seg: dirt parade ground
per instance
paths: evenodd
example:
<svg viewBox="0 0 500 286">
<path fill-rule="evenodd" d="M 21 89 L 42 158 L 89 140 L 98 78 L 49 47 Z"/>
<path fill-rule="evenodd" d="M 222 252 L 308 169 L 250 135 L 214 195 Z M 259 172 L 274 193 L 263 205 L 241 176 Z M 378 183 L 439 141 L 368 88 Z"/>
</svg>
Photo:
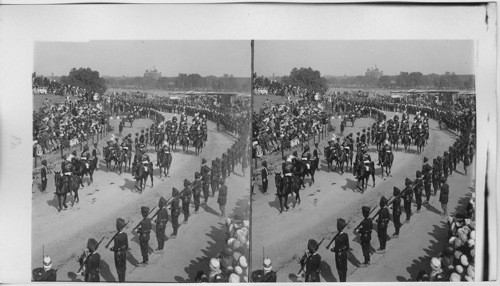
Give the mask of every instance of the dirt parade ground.
<svg viewBox="0 0 500 286">
<path fill-rule="evenodd" d="M 347 282 L 376 281 L 415 281 L 417 274 L 421 269 L 430 272 L 430 259 L 440 253 L 447 243 L 447 232 L 446 217 L 441 214 L 442 210 L 438 195 L 432 196 L 429 204 L 424 204 L 420 212 L 416 213 L 416 203 L 413 199 L 411 220 L 406 223 L 404 213 L 401 218 L 402 224 L 399 237 L 393 237 L 394 227 L 391 219 L 387 232 L 390 237 L 385 254 L 375 252 L 379 247 L 375 219 L 371 242 L 371 265 L 365 268 L 359 268 L 363 262 L 363 256 L 359 236 L 354 229 L 362 220 L 361 206 L 369 206 L 372 210 L 378 206 L 381 196 L 391 198 L 394 186 L 404 190 L 405 177 L 414 180 L 416 172 L 422 168 L 424 156 L 431 161 L 450 147 L 458 136 L 444 129 L 440 130 L 437 121 L 429 119 L 430 138 L 422 154 L 418 154 L 414 145 L 406 152 L 401 144 L 397 150 L 393 149 L 394 159 L 391 175 L 382 179 L 380 166 L 376 165 L 375 187 L 370 176 L 367 190 L 363 194 L 356 187 L 357 181 L 351 171 L 341 175 L 336 171 L 328 171 L 324 156 L 320 156 L 319 170 L 315 176 L 315 183 L 311 184 L 310 176 L 305 178 L 306 188 L 300 190 L 301 203 L 293 207 L 296 198 L 290 196 L 288 202 L 290 209 L 280 214 L 274 179 L 274 172 L 282 172 L 281 166 L 282 160 L 274 161 L 281 156 L 281 152 L 274 153 L 270 171 L 268 194 L 262 194 L 260 175 L 257 177 L 252 198 L 252 270 L 262 269 L 264 257 L 272 258 L 273 271 L 277 271 L 277 282 L 303 282 L 304 278 L 298 274 L 300 267 L 299 261 L 307 247 L 307 240 L 314 239 L 318 242 L 325 238 L 318 250 L 322 260 L 320 276 L 321 282 L 335 282 L 339 281 L 335 260 L 335 254 L 325 248 L 337 231 L 336 222 L 339 217 L 351 222 L 344 231 L 348 234 L 351 251 L 348 257 Z M 464 210 L 471 193 L 475 192 L 475 158 L 465 176 L 462 163 L 457 164 L 457 171 L 447 179 L 450 187 L 448 209 L 448 215 Z M 374 123 L 374 119 L 366 117 L 355 120 L 354 128 L 349 121 L 343 135 L 360 132 Z M 372 144 L 369 148 L 369 153 L 374 163 L 378 161 L 376 146 Z M 318 144 L 321 154 L 333 134 L 333 131 Z M 336 118 L 334 126 L 336 133 L 340 138 L 340 120 Z M 386 111 L 387 116 L 392 118 L 395 113 Z M 258 159 L 258 166 L 260 169 L 262 160 Z M 284 152 L 286 157 L 292 152 Z M 310 147 L 314 148 L 312 141 Z"/>
<path fill-rule="evenodd" d="M 194 214 L 194 205 L 192 201 L 189 222 L 181 225 L 175 239 L 171 239 L 172 227 L 171 221 L 167 222 L 166 233 L 167 238 L 163 253 L 152 252 L 158 247 L 154 227 L 149 241 L 150 253 L 149 264 L 145 267 L 136 267 L 142 260 L 137 232 L 131 231 L 141 220 L 141 206 L 155 207 L 161 195 L 166 199 L 171 197 L 173 186 L 182 191 L 184 179 L 194 181 L 194 173 L 200 170 L 202 157 L 210 161 L 224 154 L 237 138 L 225 132 L 218 132 L 214 122 L 208 121 L 208 140 L 200 155 L 196 156 L 193 147 L 185 154 L 180 146 L 172 154 L 172 164 L 169 177 L 160 179 L 158 167 L 154 167 L 154 188 L 149 179 L 142 194 L 135 189 L 135 181 L 129 171 L 121 174 L 111 168 L 107 173 L 102 153 L 99 157 L 98 169 L 94 174 L 94 181 L 91 185 L 89 178 L 85 177 L 83 181 L 84 187 L 79 190 L 80 201 L 72 206 L 73 198 L 68 194 L 68 208 L 59 212 L 57 197 L 54 193 L 54 171 L 60 171 L 60 160 L 53 166 L 49 164 L 49 170 L 53 172 L 48 175 L 47 193 L 40 193 L 38 180 L 33 184 L 32 215 L 32 268 L 40 267 L 43 253 L 52 257 L 53 269 L 57 269 L 57 281 L 84 281 L 83 276 L 76 274 L 80 266 L 76 260 L 86 246 L 89 236 L 98 240 L 104 239 L 98 250 L 101 256 L 101 281 L 112 282 L 118 280 L 112 251 L 104 247 L 116 232 L 115 221 L 118 216 L 129 222 L 124 231 L 128 236 L 130 249 L 127 254 L 126 281 L 157 282 L 193 282 L 197 272 L 202 270 L 209 273 L 209 260 L 224 250 L 226 235 L 225 219 L 219 217 L 220 211 L 217 202 L 217 194 L 209 199 L 207 205 L 202 205 L 198 214 Z M 240 163 L 226 180 L 228 191 L 226 213 L 228 217 L 243 219 L 249 205 L 249 168 L 244 174 Z M 150 126 L 152 121 L 148 119 L 136 119 L 131 129 L 127 123 L 123 131 L 123 136 L 135 133 Z M 150 144 L 148 151 L 151 161 L 156 165 L 156 153 Z M 117 137 L 119 120 L 115 118 L 109 121 Z M 98 148 L 101 153 L 111 133 L 98 143 Z M 175 114 L 163 113 L 168 119 Z"/>
</svg>

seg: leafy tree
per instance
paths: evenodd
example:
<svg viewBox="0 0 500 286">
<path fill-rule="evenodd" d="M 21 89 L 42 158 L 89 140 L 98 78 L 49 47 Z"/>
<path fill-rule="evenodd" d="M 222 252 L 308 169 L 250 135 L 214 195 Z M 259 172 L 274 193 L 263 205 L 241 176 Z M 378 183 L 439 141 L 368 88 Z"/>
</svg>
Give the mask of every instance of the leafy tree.
<svg viewBox="0 0 500 286">
<path fill-rule="evenodd" d="M 100 76 L 98 71 L 94 71 L 89 68 L 78 68 L 80 69 L 73 68 L 69 73 L 69 75 L 61 77 L 61 82 L 65 85 L 78 86 L 81 88 L 83 88 L 92 93 L 96 93 L 103 94 L 106 90 L 106 84 L 105 79 Z"/>
<path fill-rule="evenodd" d="M 325 94 L 328 88 L 327 84 L 327 80 L 323 77 L 321 77 L 321 73 L 317 70 L 312 70 L 314 69 L 310 68 L 299 68 L 301 69 L 294 68 L 288 77 L 284 78 L 284 84 L 286 85 L 299 86 L 306 89 L 311 92 L 316 93 Z"/>
</svg>

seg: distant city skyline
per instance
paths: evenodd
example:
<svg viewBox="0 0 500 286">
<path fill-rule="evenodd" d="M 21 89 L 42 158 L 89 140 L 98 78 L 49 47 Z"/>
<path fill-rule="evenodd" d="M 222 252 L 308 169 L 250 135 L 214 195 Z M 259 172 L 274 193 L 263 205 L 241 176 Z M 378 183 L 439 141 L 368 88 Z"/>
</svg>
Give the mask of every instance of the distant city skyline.
<svg viewBox="0 0 500 286">
<path fill-rule="evenodd" d="M 99 71 L 101 76 L 120 77 L 142 77 L 145 71 L 154 67 L 165 77 L 175 77 L 180 73 L 193 74 L 197 73 L 204 77 L 211 75 L 215 76 L 232 75 L 236 77 L 250 77 L 250 41 L 200 40 L 130 41 L 101 41 L 79 42 L 35 42 L 34 65 L 34 72 L 40 75 L 49 76 L 60 76 L 67 75 L 72 68 L 89 68 Z"/>
<path fill-rule="evenodd" d="M 321 72 L 321 76 L 363 76 L 368 68 L 377 67 L 384 75 L 393 76 L 398 75 L 402 72 L 420 72 L 424 74 L 443 74 L 447 72 L 453 72 L 458 75 L 469 75 L 474 74 L 474 50 L 473 41 L 463 40 L 364 40 L 312 41 L 308 40 L 300 41 L 277 41 L 269 40 L 263 41 L 255 40 L 255 70 L 258 75 L 281 77 L 288 75 L 293 68 L 310 67 Z"/>
</svg>

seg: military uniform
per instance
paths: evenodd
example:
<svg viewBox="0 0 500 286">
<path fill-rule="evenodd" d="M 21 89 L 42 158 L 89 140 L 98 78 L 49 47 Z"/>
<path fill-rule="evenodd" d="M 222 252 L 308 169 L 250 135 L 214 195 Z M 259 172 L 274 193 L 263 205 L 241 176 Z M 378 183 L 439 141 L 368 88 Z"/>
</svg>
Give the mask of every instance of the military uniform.
<svg viewBox="0 0 500 286">
<path fill-rule="evenodd" d="M 179 198 L 179 191 L 174 187 L 172 190 L 172 197 L 173 197 L 171 205 L 171 218 L 172 222 L 173 232 L 172 238 L 175 238 L 177 234 L 177 231 L 179 227 L 179 223 L 178 219 L 180 215 Z"/>
<path fill-rule="evenodd" d="M 184 186 L 182 200 L 182 207 L 184 218 L 184 223 L 187 223 L 190 213 L 189 209 L 191 200 L 192 193 L 191 188 L 191 183 L 189 180 L 185 179 L 184 182 Z"/>
<path fill-rule="evenodd" d="M 204 202 L 207 203 L 209 195 L 210 195 L 209 191 L 210 183 L 210 167 L 208 167 L 206 159 L 204 159 L 203 158 L 202 163 L 203 164 L 200 171 L 201 175 L 202 182 L 202 186 L 204 198 Z"/>
<path fill-rule="evenodd" d="M 381 208 L 377 222 L 378 226 L 378 236 L 380 244 L 379 252 L 380 251 L 385 251 L 387 239 L 387 231 L 388 223 L 390 219 L 390 214 L 388 209 L 387 208 L 387 199 L 383 196 L 380 201 L 380 206 Z"/>
<path fill-rule="evenodd" d="M 165 232 L 166 226 L 168 222 L 168 211 L 165 206 L 167 202 L 162 196 L 159 200 L 159 205 L 158 203 L 159 208 L 156 220 L 156 235 L 158 243 L 158 247 L 157 250 L 159 251 L 163 250 L 164 246 L 165 238 Z"/>
<path fill-rule="evenodd" d="M 401 226 L 400 217 L 402 212 L 401 209 L 401 203 L 400 190 L 396 187 L 394 187 L 393 192 L 394 199 L 392 203 L 393 215 L 393 224 L 394 222 L 395 231 L 394 236 L 399 236 L 399 231 Z"/>
<path fill-rule="evenodd" d="M 308 240 L 308 249 L 299 262 L 303 266 L 305 267 L 305 282 L 320 282 L 320 278 L 321 256 L 316 252 L 318 249 L 318 243 L 313 239 Z"/>
<path fill-rule="evenodd" d="M 146 264 L 148 263 L 149 253 L 149 244 L 151 228 L 152 228 L 151 221 L 148 217 L 149 209 L 149 208 L 144 206 L 142 207 L 141 208 L 141 213 L 143 217 L 143 219 L 140 223 L 137 233 L 139 233 L 139 240 L 140 244 L 141 252 L 143 259 L 142 264 Z"/>
<path fill-rule="evenodd" d="M 370 208 L 363 205 L 362 209 L 362 213 L 364 218 L 362 222 L 361 223 L 361 228 L 357 231 L 359 232 L 361 237 L 360 238 L 364 259 L 364 263 L 362 264 L 368 265 L 370 262 L 371 235 L 373 228 L 373 222 L 371 218 L 369 218 Z"/>
<path fill-rule="evenodd" d="M 193 187 L 192 192 L 193 196 L 193 200 L 195 207 L 195 213 L 199 213 L 198 212 L 200 205 L 200 199 L 201 195 L 202 183 L 200 178 L 200 174 L 201 173 L 197 172 L 195 174 L 195 179 L 193 183 Z"/>
<path fill-rule="evenodd" d="M 264 161 L 262 163 L 263 168 L 261 170 L 262 186 L 262 190 L 264 194 L 267 194 L 268 184 L 268 172 L 269 172 L 267 168 L 267 163 L 268 162 Z"/>
<path fill-rule="evenodd" d="M 414 183 L 414 187 L 415 199 L 417 206 L 417 212 L 421 212 L 420 211 L 422 204 L 422 195 L 424 186 L 423 183 L 422 175 L 420 171 L 417 171 L 416 173 L 416 177 L 417 177 Z"/>
<path fill-rule="evenodd" d="M 339 232 L 339 234 L 335 240 L 335 245 L 332 250 L 335 254 L 336 267 L 339 275 L 340 282 L 346 282 L 347 268 L 347 259 L 349 247 L 349 241 L 347 233 L 343 232 L 343 231 L 346 226 L 346 222 L 342 219 L 337 219 L 337 229 Z"/>
<path fill-rule="evenodd" d="M 219 168 L 218 159 L 212 161 L 212 169 L 210 174 L 211 178 L 211 182 L 212 196 L 213 197 L 218 189 L 219 188 L 220 176 Z"/>
<path fill-rule="evenodd" d="M 440 179 L 441 179 L 440 172 L 440 168 L 437 159 L 433 159 L 432 181 L 434 191 L 434 195 L 436 195 L 438 190 L 439 189 L 440 189 L 441 182 Z"/>
<path fill-rule="evenodd" d="M 312 155 L 313 160 L 312 161 L 313 169 L 319 171 L 319 160 L 320 162 L 319 153 L 320 153 L 318 149 L 318 143 L 315 143 L 315 149 L 313 151 L 313 157 Z"/>
<path fill-rule="evenodd" d="M 88 241 L 87 247 L 89 254 L 84 261 L 85 269 L 86 268 L 84 282 L 100 282 L 100 278 L 99 274 L 100 270 L 100 263 L 101 259 L 100 254 L 96 252 L 98 244 L 96 240 L 91 237 Z"/>
<path fill-rule="evenodd" d="M 221 217 L 225 217 L 225 206 L 227 202 L 227 185 L 226 187 L 225 182 L 224 178 L 221 182 L 221 185 L 219 190 L 219 194 L 217 202 L 219 205 L 219 206 L 221 213 Z"/>
<path fill-rule="evenodd" d="M 114 260 L 119 282 L 125 282 L 126 264 L 127 252 L 129 247 L 128 244 L 128 239 L 127 234 L 122 231 L 125 226 L 125 221 L 119 217 L 116 221 L 116 227 L 119 232 L 113 241 L 114 245 L 110 250 L 114 252 Z"/>
<path fill-rule="evenodd" d="M 442 183 L 440 196 L 439 200 L 442 206 L 443 211 L 443 215 L 446 216 L 447 214 L 447 208 L 449 192 L 449 186 L 446 182 L 446 178 L 444 176 L 442 179 Z"/>
<path fill-rule="evenodd" d="M 406 215 L 406 221 L 409 221 L 412 214 L 411 210 L 411 206 L 413 195 L 412 188 L 411 186 L 412 182 L 410 179 L 406 178 L 405 181 L 406 188 L 403 190 L 403 195 L 402 195 L 404 202 L 404 207 Z"/>
<path fill-rule="evenodd" d="M 42 161 L 41 176 L 41 189 L 42 193 L 44 193 L 46 192 L 47 182 L 47 174 L 48 172 L 46 164 L 47 165 L 46 159 Z"/>
</svg>

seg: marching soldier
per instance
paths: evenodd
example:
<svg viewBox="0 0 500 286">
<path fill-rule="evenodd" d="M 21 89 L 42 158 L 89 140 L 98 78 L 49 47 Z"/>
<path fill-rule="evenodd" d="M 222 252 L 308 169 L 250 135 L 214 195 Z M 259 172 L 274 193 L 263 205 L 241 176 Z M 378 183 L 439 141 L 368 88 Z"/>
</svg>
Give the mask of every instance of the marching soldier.
<svg viewBox="0 0 500 286">
<path fill-rule="evenodd" d="M 264 194 L 267 194 L 268 182 L 268 174 L 267 163 L 268 162 L 264 161 L 262 163 L 263 168 L 261 170 L 262 186 L 262 190 Z"/>
<path fill-rule="evenodd" d="M 202 184 L 204 199 L 204 203 L 206 204 L 208 200 L 209 195 L 210 179 L 210 171 L 211 171 L 207 164 L 207 160 L 204 158 L 202 159 L 202 163 L 201 172 L 200 170 L 202 180 Z"/>
<path fill-rule="evenodd" d="M 424 204 L 428 204 L 430 200 L 431 193 L 432 177 L 432 167 L 427 163 L 425 163 L 423 167 L 422 174 L 423 172 L 424 191 L 425 189 L 426 200 L 424 203 Z M 424 158 L 424 162 L 427 162 L 427 158 Z"/>
<path fill-rule="evenodd" d="M 224 153 L 222 154 L 221 165 L 221 172 L 222 180 L 225 180 L 227 176 L 227 165 L 226 154 Z"/>
<path fill-rule="evenodd" d="M 227 200 L 227 187 L 225 184 L 225 179 L 223 178 L 220 183 L 221 185 L 219 190 L 219 194 L 217 204 L 218 202 L 221 213 L 220 218 L 224 218 L 225 216 L 225 207 Z"/>
<path fill-rule="evenodd" d="M 437 159 L 433 159 L 432 180 L 433 187 L 434 191 L 434 195 L 436 195 L 438 190 L 439 188 L 440 190 L 440 171 L 439 164 Z"/>
<path fill-rule="evenodd" d="M 368 146 L 371 142 L 371 131 L 369 126 L 367 129 L 366 138 L 366 142 Z"/>
<path fill-rule="evenodd" d="M 380 200 L 380 208 L 381 208 L 378 219 L 377 218 L 378 230 L 378 236 L 380 244 L 380 249 L 379 247 L 378 252 L 383 253 L 385 253 L 385 249 L 387 240 L 387 229 L 390 218 L 389 210 L 387 208 L 387 204 L 388 200 L 383 196 Z"/>
<path fill-rule="evenodd" d="M 193 195 L 193 199 L 195 207 L 195 212 L 197 215 L 200 206 L 201 188 L 201 181 L 200 177 L 201 177 L 199 172 L 196 172 L 195 175 L 195 179 L 193 183 L 193 187 L 192 191 Z"/>
<path fill-rule="evenodd" d="M 405 181 L 405 186 L 406 186 L 403 192 L 404 207 L 406 215 L 406 222 L 409 222 L 412 214 L 411 209 L 411 205 L 413 196 L 411 184 L 412 184 L 412 181 L 408 178 L 406 178 Z"/>
<path fill-rule="evenodd" d="M 362 222 L 361 223 L 361 228 L 357 231 L 361 235 L 360 239 L 364 258 L 364 263 L 361 265 L 365 267 L 370 264 L 370 262 L 371 234 L 373 229 L 373 222 L 371 218 L 369 218 L 370 211 L 370 207 L 364 206 L 362 208 L 362 213 L 364 218 Z"/>
<path fill-rule="evenodd" d="M 443 175 L 447 178 L 449 174 L 448 172 L 449 170 L 449 156 L 447 151 L 444 151 L 444 154 L 442 162 Z"/>
<path fill-rule="evenodd" d="M 340 282 L 346 282 L 347 266 L 347 258 L 349 247 L 349 241 L 347 233 L 344 233 L 343 231 L 347 224 L 345 220 L 340 217 L 337 221 L 337 229 L 339 234 L 335 240 L 335 245 L 331 252 L 335 252 L 335 260 Z"/>
<path fill-rule="evenodd" d="M 140 223 L 138 230 L 137 228 L 137 233 L 139 233 L 139 239 L 141 252 L 143 259 L 140 266 L 144 266 L 148 264 L 149 252 L 149 244 L 151 228 L 152 228 L 150 219 L 148 219 L 149 207 L 143 206 L 141 208 L 141 213 L 143 217 L 143 219 Z"/>
<path fill-rule="evenodd" d="M 110 250 L 114 252 L 114 260 L 119 282 L 125 282 L 126 265 L 127 251 L 129 247 L 128 244 L 128 239 L 127 234 L 122 231 L 125 226 L 125 221 L 121 218 L 116 218 L 116 228 L 119 232 L 113 241 L 114 241 L 114 246 Z"/>
<path fill-rule="evenodd" d="M 180 215 L 179 198 L 179 194 L 180 194 L 179 190 L 174 187 L 173 186 L 172 193 L 172 197 L 173 197 L 171 205 L 171 216 L 173 231 L 173 233 L 171 237 L 172 239 L 176 238 L 177 234 L 177 231 L 180 225 L 178 219 Z"/>
<path fill-rule="evenodd" d="M 305 282 L 320 282 L 320 274 L 321 256 L 316 252 L 319 246 L 317 241 L 313 239 L 309 239 L 307 246 L 307 250 L 299 261 L 300 265 L 305 268 Z"/>
<path fill-rule="evenodd" d="M 182 207 L 184 218 L 183 224 L 184 223 L 185 225 L 188 221 L 189 216 L 190 214 L 189 210 L 191 199 L 192 194 L 191 187 L 191 183 L 189 180 L 185 179 L 184 182 L 184 186 L 182 200 Z"/>
<path fill-rule="evenodd" d="M 416 179 L 414 182 L 414 186 L 415 198 L 417 206 L 417 213 L 419 213 L 422 205 L 422 201 L 423 183 L 423 178 L 421 173 L 418 169 L 416 172 Z"/>
<path fill-rule="evenodd" d="M 165 206 L 167 202 L 163 197 L 160 197 L 158 205 L 159 208 L 156 220 L 156 235 L 158 243 L 158 248 L 155 250 L 159 252 L 163 250 L 164 246 L 165 238 L 165 232 L 166 226 L 168 222 L 168 211 Z"/>
</svg>

